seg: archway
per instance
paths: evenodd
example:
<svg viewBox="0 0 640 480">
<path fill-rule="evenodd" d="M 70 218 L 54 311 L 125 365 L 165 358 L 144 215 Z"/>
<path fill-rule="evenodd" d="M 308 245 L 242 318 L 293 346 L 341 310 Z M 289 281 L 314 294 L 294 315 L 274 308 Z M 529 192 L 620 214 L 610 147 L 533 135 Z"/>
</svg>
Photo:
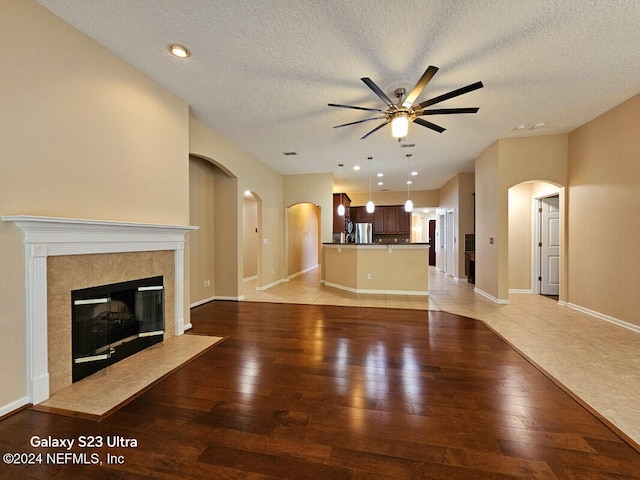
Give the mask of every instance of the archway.
<svg viewBox="0 0 640 480">
<path fill-rule="evenodd" d="M 509 293 L 545 293 L 540 285 L 557 283 L 559 289 L 555 295 L 559 295 L 565 274 L 564 263 L 564 188 L 555 184 L 543 181 L 526 181 L 513 186 L 508 191 L 508 276 Z M 549 232 L 543 224 L 543 199 L 557 198 L 557 217 L 551 221 L 552 228 Z M 557 247 L 557 251 L 553 255 L 549 255 L 549 247 Z M 555 294 L 551 291 L 546 293 Z"/>
<path fill-rule="evenodd" d="M 255 280 L 257 286 L 261 286 L 262 270 L 262 244 L 261 240 L 262 224 L 262 201 L 257 193 L 248 190 L 244 192 L 242 199 L 243 204 L 242 253 L 242 273 L 243 282 Z"/>
<path fill-rule="evenodd" d="M 289 278 L 300 274 L 315 268 L 320 264 L 321 250 L 321 214 L 320 207 L 313 203 L 304 202 L 289 206 L 286 210 L 286 238 L 285 236 L 287 255 L 287 274 Z"/>
<path fill-rule="evenodd" d="M 200 228 L 187 237 L 190 303 L 191 307 L 216 299 L 229 299 L 236 300 L 240 298 L 239 272 L 239 235 L 237 179 L 228 169 L 211 159 L 196 155 L 189 155 L 189 197 L 190 223 Z"/>
</svg>

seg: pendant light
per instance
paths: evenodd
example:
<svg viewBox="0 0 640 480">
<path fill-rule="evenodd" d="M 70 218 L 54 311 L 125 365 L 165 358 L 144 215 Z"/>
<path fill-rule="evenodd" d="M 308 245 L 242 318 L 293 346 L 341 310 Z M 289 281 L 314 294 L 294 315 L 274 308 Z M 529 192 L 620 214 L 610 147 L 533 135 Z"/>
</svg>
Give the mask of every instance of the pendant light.
<svg viewBox="0 0 640 480">
<path fill-rule="evenodd" d="M 407 154 L 407 199 L 404 206 L 405 212 L 409 212 L 408 213 L 412 212 L 413 208 L 413 203 L 410 198 L 410 186 L 412 182 L 409 177 L 410 173 L 409 164 L 409 159 L 411 156 L 411 154 Z"/>
<path fill-rule="evenodd" d="M 340 203 L 338 207 L 337 208 L 337 212 L 339 216 L 344 216 L 345 214 L 345 209 L 342 198 L 343 194 L 342 193 L 342 175 L 343 163 L 339 164 L 340 170 Z"/>
<path fill-rule="evenodd" d="M 375 210 L 375 205 L 373 201 L 372 202 L 371 185 L 371 163 L 372 157 L 368 157 L 369 163 L 370 178 L 369 187 L 370 198 L 366 205 L 366 211 L 369 213 L 373 213 Z"/>
</svg>

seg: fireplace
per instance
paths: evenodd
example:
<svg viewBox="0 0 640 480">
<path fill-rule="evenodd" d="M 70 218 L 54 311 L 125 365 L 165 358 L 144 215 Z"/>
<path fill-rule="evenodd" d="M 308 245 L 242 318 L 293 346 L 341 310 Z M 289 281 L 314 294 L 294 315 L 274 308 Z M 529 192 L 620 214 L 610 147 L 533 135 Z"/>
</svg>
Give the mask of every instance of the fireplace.
<svg viewBox="0 0 640 480">
<path fill-rule="evenodd" d="M 12 222 L 24 232 L 26 296 L 27 383 L 28 391 L 23 404 L 37 404 L 49 398 L 50 394 L 72 384 L 71 309 L 70 292 L 91 286 L 163 275 L 166 292 L 164 297 L 166 326 L 164 335 L 181 335 L 190 325 L 185 323 L 184 292 L 184 252 L 185 234 L 199 227 L 180 225 L 154 224 L 23 215 L 1 215 L 4 222 Z M 134 269 L 138 274 L 129 274 Z"/>
<path fill-rule="evenodd" d="M 164 336 L 164 289 L 162 276 L 148 278 L 75 290 L 71 292 L 72 306 L 72 378 L 75 382 L 163 340 Z"/>
</svg>

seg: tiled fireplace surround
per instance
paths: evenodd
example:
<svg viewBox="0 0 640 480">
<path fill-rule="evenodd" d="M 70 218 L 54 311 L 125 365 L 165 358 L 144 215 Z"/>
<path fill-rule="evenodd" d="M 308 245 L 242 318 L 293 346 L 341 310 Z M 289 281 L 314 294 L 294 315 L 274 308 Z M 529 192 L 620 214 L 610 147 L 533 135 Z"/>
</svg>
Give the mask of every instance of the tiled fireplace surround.
<svg viewBox="0 0 640 480">
<path fill-rule="evenodd" d="M 180 335 L 184 332 L 184 248 L 185 234 L 198 227 L 44 217 L 17 215 L 3 216 L 1 220 L 14 222 L 24 231 L 26 278 L 27 350 L 28 394 L 30 403 L 36 404 L 48 399 L 51 394 L 71 384 L 71 290 L 161 275 L 164 277 L 165 295 L 165 336 Z"/>
</svg>

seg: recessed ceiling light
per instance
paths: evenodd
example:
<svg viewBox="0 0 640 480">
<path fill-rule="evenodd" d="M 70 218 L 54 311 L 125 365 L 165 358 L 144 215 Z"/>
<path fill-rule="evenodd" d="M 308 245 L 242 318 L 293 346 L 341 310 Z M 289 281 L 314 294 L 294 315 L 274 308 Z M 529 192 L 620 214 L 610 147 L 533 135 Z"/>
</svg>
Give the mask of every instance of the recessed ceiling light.
<svg viewBox="0 0 640 480">
<path fill-rule="evenodd" d="M 377 177 L 382 177 L 385 175 L 383 173 L 379 173 L 378 172 Z"/>
<path fill-rule="evenodd" d="M 173 55 L 180 58 L 186 58 L 190 56 L 190 50 L 185 47 L 179 44 L 169 44 L 168 47 L 169 52 Z"/>
<path fill-rule="evenodd" d="M 407 180 L 406 184 L 407 183 L 409 185 L 411 185 L 413 182 L 411 180 Z"/>
<path fill-rule="evenodd" d="M 384 184 L 382 181 L 377 182 L 377 185 L 380 186 Z"/>
<path fill-rule="evenodd" d="M 525 123 L 520 123 L 522 124 L 518 124 L 515 128 L 517 130 L 522 130 L 526 128 L 527 128 L 527 124 Z"/>
<path fill-rule="evenodd" d="M 411 174 L 411 176 L 417 176 L 418 174 L 418 172 L 416 171 L 412 171 Z"/>
<path fill-rule="evenodd" d="M 360 170 L 360 166 L 358 165 L 354 165 L 353 169 L 354 171 L 358 171 Z"/>
<path fill-rule="evenodd" d="M 537 129 L 544 128 L 546 126 L 544 122 L 540 122 L 536 124 L 532 127 L 535 129 Z"/>
</svg>

